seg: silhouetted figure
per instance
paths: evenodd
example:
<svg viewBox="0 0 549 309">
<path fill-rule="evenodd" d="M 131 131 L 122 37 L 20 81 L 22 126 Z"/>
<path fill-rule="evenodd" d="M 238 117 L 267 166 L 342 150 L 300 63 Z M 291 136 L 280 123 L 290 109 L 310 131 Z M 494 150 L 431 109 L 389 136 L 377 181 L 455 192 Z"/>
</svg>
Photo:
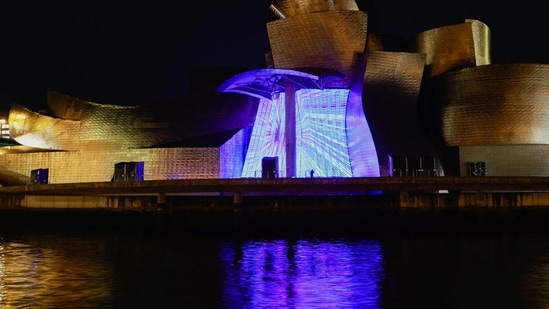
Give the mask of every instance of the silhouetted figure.
<svg viewBox="0 0 549 309">
<path fill-rule="evenodd" d="M 314 174 L 314 170 L 312 169 L 310 172 L 310 178 L 313 178 Z"/>
</svg>

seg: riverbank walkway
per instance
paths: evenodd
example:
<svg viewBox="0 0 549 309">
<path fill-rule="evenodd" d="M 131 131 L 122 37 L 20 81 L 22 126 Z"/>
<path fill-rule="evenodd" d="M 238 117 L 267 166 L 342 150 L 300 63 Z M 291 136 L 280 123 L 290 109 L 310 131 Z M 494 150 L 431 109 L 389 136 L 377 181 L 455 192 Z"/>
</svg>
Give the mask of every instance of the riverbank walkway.
<svg viewBox="0 0 549 309">
<path fill-rule="evenodd" d="M 442 176 L 440 177 L 377 177 L 355 178 L 281 178 L 269 179 L 255 178 L 209 179 L 153 180 L 136 181 L 36 184 L 0 187 L 0 208 L 101 208 L 126 209 L 188 207 L 212 208 L 212 205 L 257 206 L 278 209 L 282 205 L 289 205 L 293 208 L 303 208 L 305 204 L 315 203 L 314 209 L 332 209 L 332 205 L 382 205 L 386 208 L 411 209 L 436 209 L 458 207 L 543 207 L 549 209 L 549 177 L 454 177 Z"/>
<path fill-rule="evenodd" d="M 247 230 L 265 230 L 285 231 L 291 228 L 308 231 L 312 226 L 324 229 L 331 227 L 343 230 L 351 228 L 389 230 L 412 227 L 423 228 L 486 226 L 502 226 L 549 227 L 549 177 L 388 177 L 356 178 L 200 179 L 160 180 L 47 184 L 34 184 L 0 187 L 0 227 L 56 229 L 63 226 L 97 228 L 144 227 L 174 226 L 227 232 L 245 226 Z"/>
<path fill-rule="evenodd" d="M 220 179 L 145 180 L 139 181 L 101 182 L 47 184 L 30 184 L 22 186 L 10 186 L 0 187 L 0 195 L 145 195 L 225 192 L 242 193 L 275 193 L 279 195 L 291 195 L 308 193 L 313 194 L 348 194 L 365 193 L 374 191 L 391 192 L 443 191 L 474 191 L 549 192 L 549 177 L 452 177 L 444 176 L 442 177 L 385 177 L 351 178 L 280 178 L 272 179 L 250 178 Z"/>
</svg>

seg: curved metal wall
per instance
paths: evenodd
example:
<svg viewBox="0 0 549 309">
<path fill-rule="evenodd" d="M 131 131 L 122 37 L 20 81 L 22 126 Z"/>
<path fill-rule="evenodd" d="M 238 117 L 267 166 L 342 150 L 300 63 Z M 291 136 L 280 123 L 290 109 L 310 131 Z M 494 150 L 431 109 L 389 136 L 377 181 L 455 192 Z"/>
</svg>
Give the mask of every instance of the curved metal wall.
<svg viewBox="0 0 549 309">
<path fill-rule="evenodd" d="M 448 73 L 436 79 L 432 88 L 432 102 L 434 110 L 434 118 L 430 120 L 439 126 L 432 129 L 441 132 L 442 140 L 445 146 L 500 145 L 523 144 L 549 144 L 549 75 L 549 65 L 541 64 L 498 64 L 464 69 Z"/>
<path fill-rule="evenodd" d="M 15 104 L 10 112 L 10 134 L 18 143 L 35 147 L 60 150 L 82 150 L 92 147 L 98 147 L 118 149 L 138 148 L 192 143 L 202 145 L 220 146 L 224 141 L 217 141 L 216 136 L 225 132 L 234 132 L 253 123 L 258 104 L 256 99 L 237 94 L 217 94 L 202 97 L 200 102 L 204 106 L 199 106 L 193 102 L 188 102 L 182 106 L 175 104 L 161 104 L 137 106 L 124 106 L 96 103 L 54 92 L 48 92 L 48 110 L 54 117 L 32 111 L 20 105 Z"/>
<path fill-rule="evenodd" d="M 436 157 L 436 152 L 426 135 L 418 118 L 418 97 L 423 76 L 424 60 L 422 55 L 415 53 L 381 52 L 371 52 L 368 57 L 368 62 L 364 79 L 364 86 L 362 98 L 366 118 L 370 126 L 378 157 L 382 175 L 387 175 L 389 167 L 388 156 L 402 155 L 407 156 L 412 155 L 416 156 L 427 155 Z M 437 168 L 439 176 L 444 174 L 439 164 Z"/>
<path fill-rule="evenodd" d="M 426 76 L 431 77 L 441 75 L 452 70 L 463 68 L 490 64 L 491 60 L 490 53 L 490 34 L 489 29 L 485 24 L 475 20 L 467 20 L 465 23 L 441 27 L 422 32 L 416 35 L 415 44 L 410 51 L 425 54 L 426 68 Z"/>
<path fill-rule="evenodd" d="M 321 0 L 317 1 L 297 0 L 274 0 L 271 5 L 283 16 L 279 16 L 284 18 L 316 12 L 327 11 L 340 11 L 349 10 L 358 11 L 358 6 L 354 0 Z"/>
<path fill-rule="evenodd" d="M 10 133 L 13 139 L 23 145 L 0 149 L 0 160 L 4 171 L 20 175 L 30 175 L 31 170 L 39 168 L 50 168 L 49 178 L 52 183 L 101 181 L 108 181 L 112 175 L 114 163 L 140 160 L 145 163 L 145 179 L 152 180 L 190 178 L 207 178 L 232 177 L 240 172 L 243 163 L 232 160 L 230 166 L 221 166 L 221 153 L 229 152 L 236 154 L 243 151 L 245 139 L 239 131 L 253 122 L 257 108 L 257 99 L 237 94 L 218 94 L 212 97 L 202 97 L 201 103 L 207 106 L 185 105 L 189 110 L 181 110 L 181 107 L 162 104 L 147 106 L 121 106 L 95 103 L 53 92 L 48 95 L 48 110 L 54 117 L 33 111 L 17 104 L 13 105 L 9 115 Z"/>
<path fill-rule="evenodd" d="M 52 91 L 48 91 L 47 96 L 47 104 L 49 113 L 55 117 L 67 120 L 73 120 L 78 121 L 82 119 L 82 115 L 92 103 L 78 98 Z"/>
<path fill-rule="evenodd" d="M 346 77 L 329 86 L 335 88 L 349 88 L 354 72 L 359 61 L 359 56 L 365 52 L 367 40 L 367 14 L 359 11 L 329 11 L 296 16 L 268 23 L 267 27 L 274 66 L 275 68 L 304 70 L 309 69 L 326 69 L 336 71 L 345 75 Z"/>
<path fill-rule="evenodd" d="M 372 171 L 379 174 L 376 164 L 387 173 L 389 155 L 437 155 L 431 142 L 436 141 L 440 156 L 452 157 L 452 163 L 463 176 L 467 160 L 488 161 L 491 175 L 549 175 L 549 169 L 543 161 L 549 148 L 549 64 L 491 64 L 490 49 L 490 30 L 484 23 L 474 20 L 429 30 L 418 34 L 411 52 L 384 52 L 380 35 L 368 33 L 368 14 L 360 11 L 354 0 L 273 0 L 271 8 L 279 19 L 266 24 L 272 51 L 266 56 L 270 67 L 313 73 L 331 71 L 343 74 L 343 78 L 322 79 L 320 89 L 349 89 L 345 132 L 350 151 L 350 162 L 360 162 L 357 175 L 371 175 Z M 235 164 L 231 153 L 243 159 L 250 134 L 240 130 L 253 126 L 259 104 L 259 99 L 236 94 L 216 94 L 192 99 L 182 107 L 177 104 L 158 104 L 147 106 L 121 106 L 95 103 L 50 91 L 48 95 L 48 114 L 37 113 L 14 103 L 9 117 L 10 131 L 13 138 L 23 145 L 0 151 L 1 166 L 8 172 L 23 176 L 37 168 L 51 168 L 51 182 L 105 181 L 110 177 L 114 163 L 121 161 L 146 161 L 145 179 L 156 179 L 238 177 L 242 162 Z M 423 123 L 430 127 L 425 134 Z"/>
<path fill-rule="evenodd" d="M 80 137 L 80 128 L 81 124 L 79 121 L 67 120 L 47 116 L 31 110 L 19 104 L 13 104 L 9 116 L 8 120 L 10 127 L 10 134 L 12 138 L 22 145 L 50 150 L 74 150 L 73 143 L 78 141 L 78 137 Z"/>
<path fill-rule="evenodd" d="M 491 35 L 490 28 L 484 23 L 477 20 L 467 19 L 466 22 L 470 23 L 472 28 L 475 47 L 475 60 L 477 66 L 484 65 L 488 65 L 492 63 L 491 58 Z"/>
<path fill-rule="evenodd" d="M 29 110 L 19 105 L 14 105 L 10 113 L 10 125 L 14 129 L 13 138 L 24 146 L 10 147 L 9 151 L 0 151 L 0 159 L 3 170 L 13 174 L 29 176 L 32 170 L 40 168 L 49 168 L 49 183 L 109 181 L 113 173 L 114 164 L 118 162 L 140 161 L 145 163 L 145 179 L 150 180 L 193 178 L 219 178 L 221 173 L 230 175 L 235 173 L 221 168 L 220 152 L 224 147 L 179 147 L 139 149 L 131 147 L 131 142 L 136 140 L 136 136 L 131 136 L 131 127 L 124 135 L 122 127 L 118 133 L 102 128 L 101 124 L 106 125 L 111 118 L 102 119 L 99 125 L 92 122 L 89 126 L 82 126 L 81 121 L 64 120 L 43 115 Z M 126 118 L 131 119 L 131 114 L 125 114 Z M 236 165 L 229 168 L 238 168 Z M 151 131 L 151 136 L 156 135 Z"/>
</svg>

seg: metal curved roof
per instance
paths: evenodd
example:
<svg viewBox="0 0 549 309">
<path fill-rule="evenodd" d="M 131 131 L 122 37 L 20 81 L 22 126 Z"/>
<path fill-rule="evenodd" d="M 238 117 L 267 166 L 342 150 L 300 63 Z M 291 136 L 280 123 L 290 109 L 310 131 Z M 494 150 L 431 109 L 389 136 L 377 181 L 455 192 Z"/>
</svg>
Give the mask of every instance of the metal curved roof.
<svg viewBox="0 0 549 309">
<path fill-rule="evenodd" d="M 271 99 L 273 94 L 280 92 L 284 92 L 286 82 L 292 82 L 295 86 L 296 90 L 301 89 L 324 89 L 328 84 L 329 78 L 343 78 L 342 74 L 333 71 L 323 70 L 316 74 L 300 71 L 288 69 L 257 69 L 241 73 L 227 80 L 216 89 L 221 92 L 232 92 L 239 93 L 261 98 Z"/>
</svg>

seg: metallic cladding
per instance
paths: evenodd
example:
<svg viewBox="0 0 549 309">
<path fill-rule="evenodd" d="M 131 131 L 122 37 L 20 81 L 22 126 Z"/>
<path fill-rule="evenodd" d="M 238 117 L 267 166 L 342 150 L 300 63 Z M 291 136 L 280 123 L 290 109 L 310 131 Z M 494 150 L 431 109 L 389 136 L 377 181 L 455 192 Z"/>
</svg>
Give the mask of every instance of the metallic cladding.
<svg viewBox="0 0 549 309">
<path fill-rule="evenodd" d="M 383 40 L 381 35 L 379 34 L 368 32 L 367 46 L 367 50 L 370 51 L 383 51 L 384 49 Z"/>
<path fill-rule="evenodd" d="M 418 34 L 410 51 L 384 52 L 381 35 L 368 32 L 368 14 L 360 11 L 354 0 L 274 0 L 270 8 L 277 18 L 266 25 L 272 50 L 265 56 L 268 69 L 251 70 L 228 79 L 218 87 L 219 93 L 202 94 L 180 101 L 138 106 L 123 106 L 97 103 L 54 92 L 48 92 L 48 112 L 38 113 L 18 104 L 13 105 L 9 115 L 10 136 L 22 145 L 0 148 L 0 182 L 20 182 L 34 169 L 49 168 L 50 183 L 107 181 L 112 178 L 114 163 L 140 161 L 145 163 L 145 180 L 195 178 L 261 177 L 261 159 L 278 155 L 281 172 L 285 166 L 285 83 L 295 84 L 297 177 L 307 177 L 312 169 L 317 177 L 365 177 L 390 175 L 389 156 L 434 156 L 446 160 L 444 172 L 440 160 L 436 160 L 437 175 L 444 175 L 447 170 L 466 176 L 468 162 L 486 162 L 489 176 L 549 176 L 549 164 L 544 159 L 549 150 L 549 64 L 490 64 L 490 30 L 484 23 L 474 20 L 429 30 Z"/>
<path fill-rule="evenodd" d="M 235 94 L 217 94 L 212 97 L 202 97 L 201 103 L 207 106 L 187 105 L 188 109 L 182 111 L 179 104 L 160 104 L 148 106 L 120 106 L 90 102 L 62 94 L 51 92 L 48 96 L 49 115 L 32 111 L 18 104 L 12 106 L 9 116 L 11 137 L 23 146 L 2 147 L 1 156 L 3 169 L 17 175 L 30 175 L 30 171 L 39 168 L 50 168 L 50 183 L 101 181 L 108 181 L 112 175 L 114 164 L 118 162 L 145 161 L 145 179 L 152 180 L 190 178 L 208 178 L 231 177 L 241 172 L 243 159 L 231 161 L 232 165 L 222 167 L 221 154 L 230 152 L 235 155 L 244 151 L 246 140 L 240 130 L 252 124 L 257 110 L 257 99 Z"/>
<path fill-rule="evenodd" d="M 138 148 L 151 146 L 157 143 L 164 143 L 173 141 L 179 138 L 173 131 L 167 130 L 169 123 L 158 121 L 147 121 L 146 115 L 150 112 L 145 109 L 132 106 L 128 107 L 93 104 L 88 104 L 79 121 L 68 120 L 57 118 L 31 111 L 19 105 L 14 105 L 11 110 L 9 119 L 12 138 L 22 144 L 40 148 L 59 150 L 80 150 L 92 147 L 98 147 L 116 149 Z"/>
<path fill-rule="evenodd" d="M 477 66 L 484 65 L 489 65 L 492 63 L 491 58 L 491 36 L 490 29 L 485 23 L 475 20 L 467 19 L 466 22 L 471 23 L 472 28 L 475 47 L 475 58 Z"/>
<path fill-rule="evenodd" d="M 64 94 L 52 91 L 48 91 L 47 96 L 47 104 L 49 113 L 53 115 L 54 117 L 67 120 L 71 120 L 78 121 L 82 119 L 82 115 L 86 110 L 89 106 L 94 103 L 87 101 Z"/>
<path fill-rule="evenodd" d="M 115 164 L 119 162 L 144 161 L 144 180 L 160 180 L 194 178 L 220 178 L 220 149 L 213 147 L 191 147 L 187 148 L 177 147 L 175 148 L 152 148 L 148 149 L 116 150 L 104 148 L 92 148 L 80 151 L 37 152 L 21 153 L 10 153 L 2 155 L 2 168 L 13 173 L 29 176 L 31 171 L 40 168 L 49 168 L 49 183 L 109 182 L 113 174 Z"/>
<path fill-rule="evenodd" d="M 433 81 L 431 96 L 435 118 L 431 122 L 440 125 L 432 129 L 440 133 L 445 146 L 502 145 L 525 144 L 549 144 L 549 81 L 549 65 L 541 64 L 498 64 L 493 65 L 469 68 L 447 73 Z"/>
<path fill-rule="evenodd" d="M 224 140 L 218 142 L 215 136 L 222 132 L 234 132 L 253 123 L 257 107 L 256 99 L 237 94 L 223 94 L 219 93 L 201 97 L 199 106 L 193 102 L 186 102 L 161 103 L 152 105 L 132 106 L 123 106 L 108 104 L 101 104 L 83 100 L 66 95 L 50 91 L 48 95 L 48 107 L 51 114 L 59 118 L 36 114 L 35 118 L 46 119 L 51 122 L 62 122 L 79 121 L 70 129 L 63 129 L 64 135 L 58 135 L 50 141 L 60 145 L 53 149 L 70 150 L 84 149 L 88 143 L 98 143 L 103 145 L 107 143 L 115 143 L 117 148 L 137 148 L 183 144 L 187 145 L 192 144 L 194 140 L 201 138 L 200 145 L 220 146 Z M 13 138 L 18 139 L 18 129 L 19 123 L 15 122 Z M 35 127 L 43 124 L 35 122 Z M 73 136 L 79 136 L 78 140 L 74 140 Z M 49 131 L 55 131 L 53 126 Z M 21 130 L 28 132 L 29 128 Z"/>
<path fill-rule="evenodd" d="M 367 35 L 367 14 L 360 11 L 328 11 L 296 16 L 267 23 L 267 27 L 274 67 L 280 69 L 303 69 L 312 68 L 332 70 L 341 73 L 346 77 L 330 86 L 334 88 L 349 88 L 351 80 L 359 58 L 366 51 Z"/>
<path fill-rule="evenodd" d="M 366 68 L 367 56 L 363 55 L 361 58 L 360 64 L 355 72 L 355 75 L 349 93 L 345 118 L 345 130 L 347 137 L 347 146 L 349 150 L 349 157 L 351 164 L 351 169 L 353 177 L 374 177 L 381 176 L 379 163 L 375 144 L 373 139 L 371 130 L 366 118 L 363 103 L 363 96 L 364 76 Z"/>
<path fill-rule="evenodd" d="M 423 127 L 418 118 L 418 99 L 423 75 L 424 63 L 423 55 L 414 53 L 388 52 L 381 51 L 369 53 L 364 80 L 364 87 L 362 96 L 364 111 L 372 133 L 382 175 L 387 175 L 389 167 L 388 156 L 403 155 L 427 155 L 436 156 L 436 152 L 426 134 Z M 438 166 L 439 174 L 442 174 L 442 168 Z"/>
<path fill-rule="evenodd" d="M 468 20 L 464 23 L 446 26 L 425 31 L 416 35 L 415 44 L 411 51 L 425 54 L 426 76 L 431 77 L 441 75 L 449 71 L 462 68 L 490 64 L 491 59 L 490 54 L 490 34 L 489 29 L 485 24 L 475 20 Z"/>
<path fill-rule="evenodd" d="M 307 14 L 315 12 L 328 11 L 340 11 L 349 10 L 358 11 L 358 6 L 354 0 L 320 0 L 316 1 L 298 0 L 273 0 L 271 3 L 272 7 L 279 13 L 281 18 L 294 17 L 292 16 Z"/>
<path fill-rule="evenodd" d="M 19 104 L 13 104 L 10 110 L 8 121 L 10 125 L 10 136 L 19 143 L 27 146 L 49 150 L 73 150 L 72 144 L 79 141 L 75 137 L 80 136 L 81 123 L 79 121 L 67 120 L 51 117 L 31 110 Z"/>
<path fill-rule="evenodd" d="M 312 70 L 315 74 L 287 69 L 276 69 L 270 68 L 268 69 L 259 69 L 247 71 L 236 75 L 222 83 L 217 89 L 219 92 L 231 92 L 243 94 L 259 98 L 272 99 L 273 95 L 285 91 L 285 87 L 288 82 L 293 83 L 297 89 L 321 89 L 333 84 L 333 80 L 342 78 L 342 76 L 336 72 L 325 70 Z"/>
</svg>

